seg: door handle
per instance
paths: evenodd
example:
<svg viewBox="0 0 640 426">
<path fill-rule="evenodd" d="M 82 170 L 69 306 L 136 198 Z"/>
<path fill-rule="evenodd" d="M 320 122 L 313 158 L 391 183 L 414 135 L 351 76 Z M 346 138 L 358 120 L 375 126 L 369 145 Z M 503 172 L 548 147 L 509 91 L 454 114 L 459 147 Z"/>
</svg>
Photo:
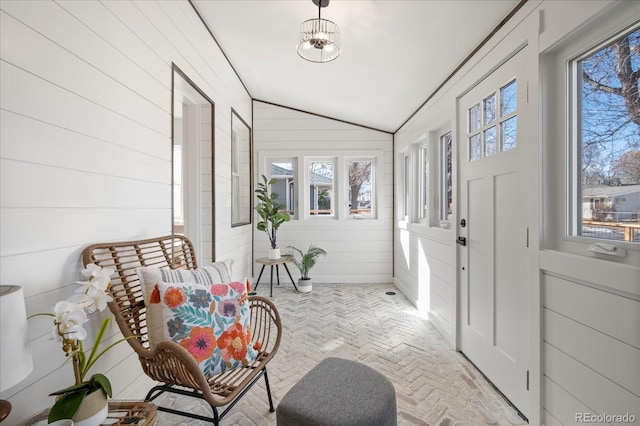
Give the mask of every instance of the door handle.
<svg viewBox="0 0 640 426">
<path fill-rule="evenodd" d="M 462 246 L 466 246 L 466 239 L 465 237 L 461 237 L 459 236 L 456 241 L 456 243 Z"/>
</svg>

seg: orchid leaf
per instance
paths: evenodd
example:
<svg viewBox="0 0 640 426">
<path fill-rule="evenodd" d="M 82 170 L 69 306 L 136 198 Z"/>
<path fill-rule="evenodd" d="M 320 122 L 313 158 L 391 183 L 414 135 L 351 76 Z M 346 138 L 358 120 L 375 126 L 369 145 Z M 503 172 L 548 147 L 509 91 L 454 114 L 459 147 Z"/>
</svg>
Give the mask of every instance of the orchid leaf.
<svg viewBox="0 0 640 426">
<path fill-rule="evenodd" d="M 48 422 L 51 423 L 58 420 L 65 419 L 72 419 L 78 411 L 82 402 L 88 391 L 88 389 L 84 389 L 78 391 L 66 393 L 57 400 L 51 409 L 48 416 Z"/>
<path fill-rule="evenodd" d="M 84 382 L 82 383 L 73 385 L 63 389 L 50 393 L 49 396 L 53 396 L 62 395 L 69 393 L 72 393 L 83 389 L 90 390 L 92 386 L 88 383 Z"/>
<path fill-rule="evenodd" d="M 101 388 L 109 398 L 112 397 L 112 388 L 110 382 L 106 376 L 99 373 L 92 376 L 90 380 L 91 385 L 94 389 Z"/>
</svg>

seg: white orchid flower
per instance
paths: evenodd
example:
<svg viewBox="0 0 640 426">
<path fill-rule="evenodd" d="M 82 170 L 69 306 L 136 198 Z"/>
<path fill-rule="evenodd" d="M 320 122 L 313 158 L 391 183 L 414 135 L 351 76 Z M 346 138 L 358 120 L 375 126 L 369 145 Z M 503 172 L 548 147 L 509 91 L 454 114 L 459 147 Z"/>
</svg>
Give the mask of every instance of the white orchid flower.
<svg viewBox="0 0 640 426">
<path fill-rule="evenodd" d="M 90 279 L 94 274 L 99 272 L 101 269 L 98 265 L 94 264 L 89 264 L 81 271 L 82 275 Z"/>
<path fill-rule="evenodd" d="M 73 325 L 68 327 L 64 329 L 63 334 L 65 339 L 78 340 L 83 340 L 87 337 L 87 333 L 82 325 Z"/>
<path fill-rule="evenodd" d="M 92 313 L 96 311 L 102 311 L 107 307 L 107 303 L 112 301 L 113 299 L 107 292 L 93 288 L 89 291 L 90 295 L 84 292 L 75 294 L 68 299 L 70 302 L 74 303 L 89 313 Z"/>
<path fill-rule="evenodd" d="M 61 301 L 56 303 L 54 310 L 54 318 L 55 316 L 53 333 L 56 340 L 67 339 L 82 340 L 87 337 L 87 332 L 83 329 L 83 324 L 88 321 L 87 316 L 81 306 L 69 301 Z"/>
<path fill-rule="evenodd" d="M 113 300 L 107 292 L 110 281 L 110 277 L 114 272 L 114 268 L 102 268 L 94 264 L 88 264 L 86 268 L 81 271 L 84 276 L 90 279 L 87 281 L 81 281 L 75 282 L 82 286 L 75 292 L 88 296 L 90 300 L 83 300 L 79 297 L 77 301 L 89 312 L 93 312 L 97 310 L 101 311 L 105 309 L 107 303 Z"/>
<path fill-rule="evenodd" d="M 99 291 L 94 297 L 95 304 L 94 306 L 100 311 L 104 310 L 107 306 L 107 303 L 111 302 L 113 299 L 108 293 L 104 291 Z"/>
<path fill-rule="evenodd" d="M 106 290 L 110 281 L 110 277 L 115 273 L 115 269 L 107 267 L 102 268 L 94 264 L 88 264 L 85 269 L 81 271 L 83 275 L 88 278 L 92 286 L 103 290 L 104 291 Z"/>
<path fill-rule="evenodd" d="M 71 296 L 68 301 L 77 305 L 80 309 L 84 309 L 88 312 L 91 313 L 95 311 L 97 306 L 95 298 L 90 296 L 83 292 L 78 292 Z"/>
</svg>

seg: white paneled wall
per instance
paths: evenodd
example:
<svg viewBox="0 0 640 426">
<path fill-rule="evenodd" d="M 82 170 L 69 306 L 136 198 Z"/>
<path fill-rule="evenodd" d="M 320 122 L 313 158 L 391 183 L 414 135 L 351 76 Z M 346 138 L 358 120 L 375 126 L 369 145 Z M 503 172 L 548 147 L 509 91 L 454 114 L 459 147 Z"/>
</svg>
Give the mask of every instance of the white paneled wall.
<svg viewBox="0 0 640 426">
<path fill-rule="evenodd" d="M 298 218 L 282 225 L 278 232 L 278 244 L 282 250 L 289 244 L 305 250 L 312 242 L 328 251 L 328 255 L 320 258 L 310 275 L 316 283 L 387 283 L 392 281 L 392 188 L 393 184 L 392 145 L 392 136 L 389 134 L 293 110 L 256 101 L 254 105 L 254 167 L 256 177 L 266 173 L 266 165 L 269 158 L 296 157 L 301 165 L 304 157 L 325 157 L 366 156 L 377 155 L 376 177 L 378 210 L 376 219 L 354 220 L 337 211 L 336 218 L 316 217 L 304 217 L 303 211 L 304 197 L 298 184 L 298 209 L 301 213 Z M 269 242 L 263 232 L 255 232 L 255 257 L 266 257 Z M 336 209 L 343 209 L 345 205 L 344 198 L 335 201 Z M 339 187 L 344 177 L 336 173 L 335 187 Z M 294 280 L 300 275 L 291 268 Z M 256 267 L 254 275 L 260 273 Z"/>
<path fill-rule="evenodd" d="M 543 318 L 544 342 L 543 348 L 544 372 L 543 384 L 545 424 L 567 424 L 580 423 L 576 415 L 583 413 L 628 415 L 640 420 L 640 338 L 637 327 L 640 322 L 640 295 L 620 295 L 611 292 L 606 288 L 546 274 L 543 277 L 544 307 Z M 626 422 L 614 421 L 606 423 L 622 424 Z"/>
<path fill-rule="evenodd" d="M 188 1 L 4 1 L 0 5 L 0 283 L 23 285 L 28 313 L 50 311 L 54 302 L 73 294 L 80 270 L 79 253 L 90 243 L 134 239 L 168 234 L 171 230 L 171 85 L 173 62 L 215 103 L 214 135 L 203 133 L 202 155 L 203 227 L 203 259 L 210 261 L 213 255 L 212 237 L 215 228 L 215 259 L 234 258 L 234 277 L 239 278 L 250 273 L 252 240 L 251 226 L 230 228 L 230 112 L 232 107 L 251 122 L 251 99 Z M 25 381 L 1 394 L 14 405 L 6 424 L 13 424 L 53 402 L 48 393 L 71 384 L 72 372 L 59 345 L 50 340 L 50 320 L 40 317 L 29 320 L 35 369 Z M 123 344 L 110 351 L 95 368 L 111 377 L 116 398 L 143 397 L 149 386 L 127 344 Z M 91 317 L 90 333 L 95 333 L 102 314 Z M 118 333 L 113 327 L 109 340 L 117 339 Z M 213 197 L 212 176 L 215 180 L 215 201 Z M 210 219 L 215 208 L 215 223 Z"/>
</svg>

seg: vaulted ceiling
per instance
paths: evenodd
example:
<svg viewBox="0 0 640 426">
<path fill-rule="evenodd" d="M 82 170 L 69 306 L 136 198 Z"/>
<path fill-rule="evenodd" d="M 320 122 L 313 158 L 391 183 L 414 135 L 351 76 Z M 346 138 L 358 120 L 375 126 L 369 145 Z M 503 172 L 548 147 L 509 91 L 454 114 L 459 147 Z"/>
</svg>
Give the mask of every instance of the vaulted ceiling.
<svg viewBox="0 0 640 426">
<path fill-rule="evenodd" d="M 322 9 L 322 17 L 334 21 L 341 29 L 342 53 L 335 61 L 320 64 L 304 61 L 296 52 L 302 20 L 318 17 L 318 7 L 310 0 L 190 0 L 212 33 L 253 98 L 394 133 L 482 41 L 518 5 L 519 0 L 332 0 L 328 6 Z"/>
</svg>

